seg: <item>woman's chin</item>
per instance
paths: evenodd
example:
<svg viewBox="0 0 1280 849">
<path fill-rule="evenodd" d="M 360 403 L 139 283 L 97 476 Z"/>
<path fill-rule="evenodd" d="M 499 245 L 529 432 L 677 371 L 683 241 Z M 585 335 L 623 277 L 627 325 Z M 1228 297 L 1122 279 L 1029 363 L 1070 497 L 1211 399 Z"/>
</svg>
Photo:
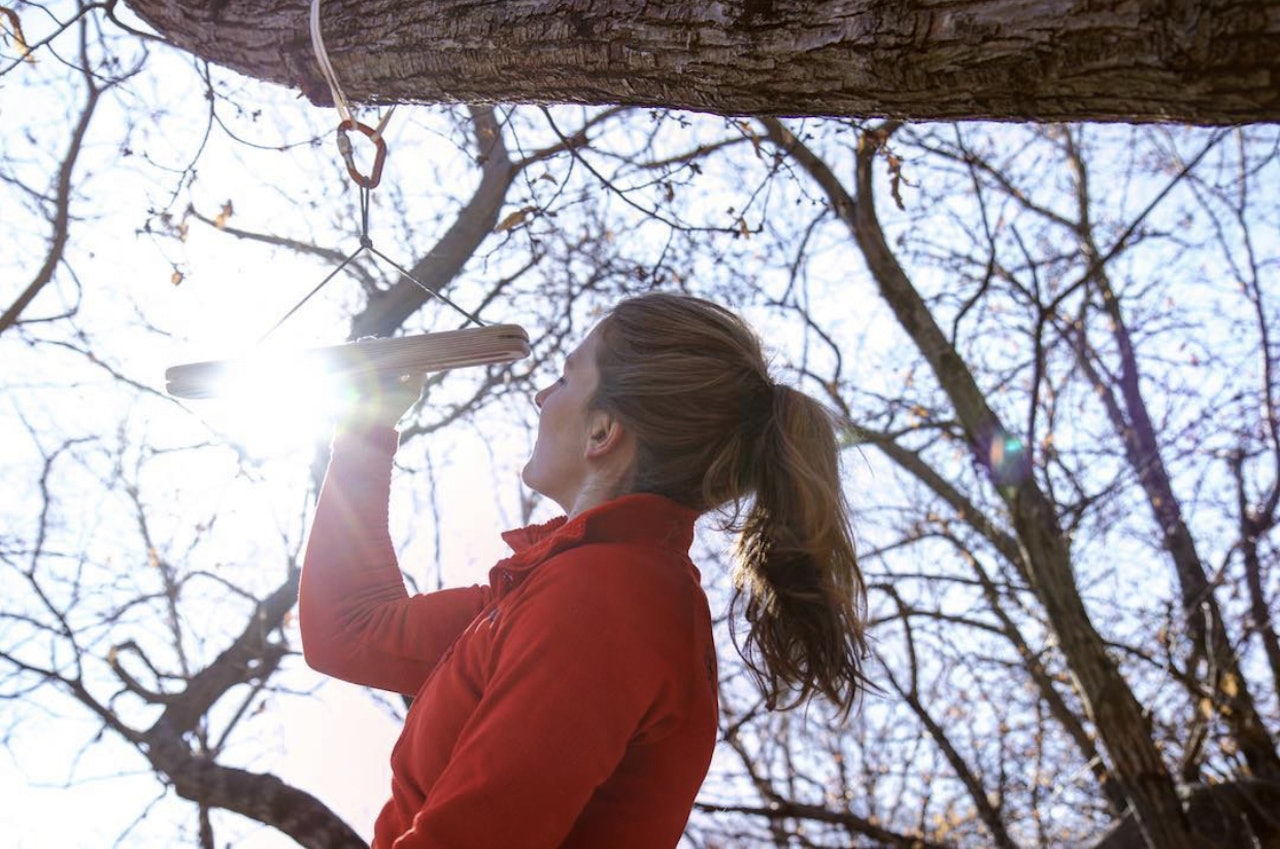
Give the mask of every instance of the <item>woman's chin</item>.
<svg viewBox="0 0 1280 849">
<path fill-rule="evenodd" d="M 541 481 L 533 467 L 532 460 L 522 469 L 521 476 L 522 481 L 526 487 L 539 495 L 556 503 L 563 511 L 568 512 L 569 507 L 562 498 L 558 497 L 546 487 L 545 481 Z"/>
<path fill-rule="evenodd" d="M 540 479 L 531 459 L 523 468 L 521 472 L 521 480 L 527 488 L 543 496 L 550 496 L 544 488 L 544 484 Z"/>
</svg>

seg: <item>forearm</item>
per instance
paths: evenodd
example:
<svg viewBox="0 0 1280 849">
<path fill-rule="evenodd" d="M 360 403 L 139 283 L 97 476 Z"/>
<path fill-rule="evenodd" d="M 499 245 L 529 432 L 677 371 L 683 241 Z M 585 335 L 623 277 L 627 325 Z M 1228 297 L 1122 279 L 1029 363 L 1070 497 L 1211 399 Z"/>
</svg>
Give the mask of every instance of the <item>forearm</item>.
<svg viewBox="0 0 1280 849">
<path fill-rule="evenodd" d="M 379 606 L 405 600 L 406 594 L 387 526 L 391 470 L 398 437 L 394 431 L 386 427 L 361 430 L 342 430 L 334 440 L 331 459 L 316 510 L 306 552 L 300 590 L 300 621 L 305 657 L 314 668 L 339 677 L 348 677 L 347 665 L 356 662 L 352 651 L 362 643 L 361 627 Z"/>
</svg>

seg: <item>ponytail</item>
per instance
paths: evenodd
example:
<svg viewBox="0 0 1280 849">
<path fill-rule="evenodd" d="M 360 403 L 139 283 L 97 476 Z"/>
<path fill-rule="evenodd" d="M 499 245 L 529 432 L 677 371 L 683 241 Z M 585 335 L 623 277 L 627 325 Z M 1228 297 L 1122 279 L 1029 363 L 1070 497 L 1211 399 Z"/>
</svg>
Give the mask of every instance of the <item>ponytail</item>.
<svg viewBox="0 0 1280 849">
<path fill-rule="evenodd" d="M 848 714 L 864 681 L 863 584 L 847 519 L 848 513 L 839 479 L 839 455 L 833 423 L 828 412 L 809 396 L 783 385 L 774 385 L 772 411 L 761 433 L 755 459 L 755 497 L 742 523 L 737 547 L 731 612 L 741 609 L 749 631 L 739 642 L 734 615 L 729 618 L 735 642 L 772 710 L 789 695 L 795 696 L 785 709 L 820 694 Z"/>
<path fill-rule="evenodd" d="M 742 319 L 717 304 L 694 298 L 656 293 L 620 302 L 601 323 L 597 360 L 600 381 L 592 404 L 620 416 L 638 443 L 630 491 L 656 493 L 702 511 L 729 506 L 741 533 L 737 548 L 731 613 L 741 610 L 749 632 L 739 641 L 735 618 L 730 619 L 733 639 L 771 708 L 790 708 L 820 693 L 847 714 L 864 684 L 863 584 L 857 563 L 839 477 L 839 455 L 833 420 L 824 408 L 804 393 L 771 382 L 758 339 Z"/>
</svg>

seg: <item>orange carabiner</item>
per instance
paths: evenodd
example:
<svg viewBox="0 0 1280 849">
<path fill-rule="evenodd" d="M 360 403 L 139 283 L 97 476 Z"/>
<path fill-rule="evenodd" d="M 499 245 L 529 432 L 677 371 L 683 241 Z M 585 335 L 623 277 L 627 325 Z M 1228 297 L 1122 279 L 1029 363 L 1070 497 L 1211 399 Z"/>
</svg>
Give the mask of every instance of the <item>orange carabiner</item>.
<svg viewBox="0 0 1280 849">
<path fill-rule="evenodd" d="M 345 162 L 349 174 L 354 181 L 363 188 L 372 189 L 379 184 L 387 152 L 386 140 L 377 130 L 357 121 L 348 119 L 341 122 L 337 129 L 337 144 Z M 359 172 L 354 160 L 353 147 L 347 133 L 355 129 L 374 142 L 376 150 L 370 174 L 367 178 Z"/>
</svg>

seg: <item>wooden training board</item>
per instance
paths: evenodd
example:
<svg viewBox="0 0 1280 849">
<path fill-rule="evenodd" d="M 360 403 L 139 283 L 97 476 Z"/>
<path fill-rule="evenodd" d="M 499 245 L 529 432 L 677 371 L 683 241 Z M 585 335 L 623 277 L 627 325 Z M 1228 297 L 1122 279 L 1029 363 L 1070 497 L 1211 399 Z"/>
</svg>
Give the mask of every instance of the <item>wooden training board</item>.
<svg viewBox="0 0 1280 849">
<path fill-rule="evenodd" d="M 527 332 L 520 326 L 505 324 L 403 337 L 367 340 L 313 349 L 286 355 L 272 355 L 257 361 L 252 357 L 181 364 L 165 370 L 168 393 L 179 398 L 200 399 L 214 397 L 239 375 L 257 375 L 267 368 L 287 379 L 288 370 L 319 370 L 332 375 L 355 375 L 365 373 L 420 374 L 466 367 L 511 362 L 529 356 L 530 348 Z"/>
</svg>

